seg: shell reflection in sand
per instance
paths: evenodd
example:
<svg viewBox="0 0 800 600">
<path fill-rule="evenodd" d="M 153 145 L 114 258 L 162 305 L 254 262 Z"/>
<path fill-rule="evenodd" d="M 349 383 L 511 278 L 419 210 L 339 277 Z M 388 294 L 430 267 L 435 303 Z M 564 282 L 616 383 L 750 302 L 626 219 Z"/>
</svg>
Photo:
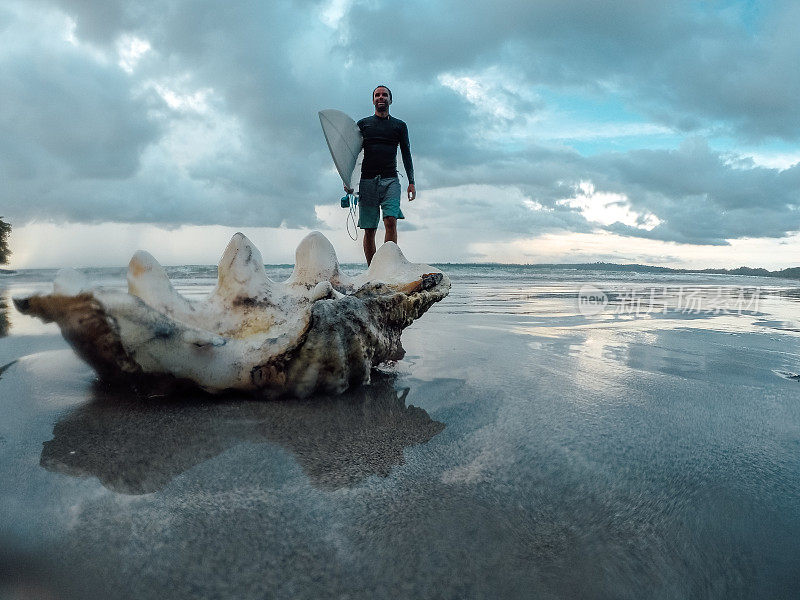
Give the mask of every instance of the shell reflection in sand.
<svg viewBox="0 0 800 600">
<path fill-rule="evenodd" d="M 403 449 L 408 446 L 425 443 L 444 429 L 444 424 L 431 419 L 423 409 L 405 403 L 410 389 L 396 390 L 393 377 L 375 373 L 371 385 L 357 387 L 340 396 L 276 402 L 254 402 L 250 400 L 177 399 L 143 400 L 128 392 L 114 392 L 98 388 L 92 401 L 68 414 L 55 425 L 52 440 L 44 443 L 40 463 L 47 470 L 79 477 L 97 477 L 105 487 L 123 494 L 144 494 L 158 491 L 183 472 L 222 453 L 240 443 L 274 443 L 290 451 L 315 487 L 331 490 L 357 484 L 371 475 L 387 476 L 393 467 L 404 463 Z"/>
</svg>

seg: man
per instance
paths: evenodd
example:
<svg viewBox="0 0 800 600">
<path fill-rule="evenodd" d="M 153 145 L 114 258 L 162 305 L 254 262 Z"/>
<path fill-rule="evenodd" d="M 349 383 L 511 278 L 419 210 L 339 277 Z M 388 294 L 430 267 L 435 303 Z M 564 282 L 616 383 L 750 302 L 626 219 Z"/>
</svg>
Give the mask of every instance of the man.
<svg viewBox="0 0 800 600">
<path fill-rule="evenodd" d="M 375 238 L 381 211 L 385 230 L 384 242 L 390 241 L 397 242 L 397 219 L 404 219 L 400 206 L 401 187 L 398 180 L 396 154 L 399 144 L 404 167 L 408 180 L 407 196 L 409 201 L 413 201 L 416 195 L 414 183 L 414 175 L 407 128 L 404 122 L 389 115 L 389 107 L 392 102 L 392 94 L 388 87 L 380 85 L 373 92 L 374 115 L 361 119 L 357 124 L 362 134 L 364 154 L 359 189 L 359 219 L 358 226 L 364 230 L 363 248 L 368 266 L 376 251 Z M 352 190 L 345 186 L 345 191 L 352 194 Z"/>
</svg>

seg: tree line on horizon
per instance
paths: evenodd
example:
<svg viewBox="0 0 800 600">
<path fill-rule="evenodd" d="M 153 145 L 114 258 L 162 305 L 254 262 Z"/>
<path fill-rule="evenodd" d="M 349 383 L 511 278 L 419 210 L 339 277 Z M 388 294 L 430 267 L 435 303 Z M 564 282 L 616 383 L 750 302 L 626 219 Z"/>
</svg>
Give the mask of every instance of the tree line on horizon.
<svg viewBox="0 0 800 600">
<path fill-rule="evenodd" d="M 11 253 L 8 247 L 8 236 L 11 231 L 11 225 L 2 220 L 0 216 L 0 265 L 6 264 Z M 8 334 L 9 324 L 7 313 L 7 307 L 5 299 L 0 296 L 0 337 L 4 337 Z"/>
<path fill-rule="evenodd" d="M 585 263 L 579 265 L 571 265 L 574 267 L 578 266 L 598 270 L 615 270 L 672 273 L 698 273 L 732 275 L 762 276 L 800 279 L 800 267 L 791 267 L 773 271 L 764 268 L 743 266 L 731 269 L 723 268 L 688 269 L 636 264 L 620 264 L 601 262 Z"/>
<path fill-rule="evenodd" d="M 6 264 L 11 253 L 8 247 L 8 237 L 11 231 L 11 225 L 2 220 L 3 219 L 0 215 L 0 264 Z"/>
<path fill-rule="evenodd" d="M 597 261 L 593 263 L 553 263 L 515 264 L 495 263 L 434 263 L 443 267 L 461 264 L 472 266 L 515 266 L 536 270 L 558 268 L 578 270 L 613 271 L 621 271 L 651 273 L 696 273 L 774 277 L 793 279 L 800 279 L 800 266 L 786 268 L 774 271 L 758 267 L 748 267 L 744 266 L 731 269 L 719 268 L 692 269 L 667 267 L 635 263 L 631 264 L 610 263 Z"/>
</svg>

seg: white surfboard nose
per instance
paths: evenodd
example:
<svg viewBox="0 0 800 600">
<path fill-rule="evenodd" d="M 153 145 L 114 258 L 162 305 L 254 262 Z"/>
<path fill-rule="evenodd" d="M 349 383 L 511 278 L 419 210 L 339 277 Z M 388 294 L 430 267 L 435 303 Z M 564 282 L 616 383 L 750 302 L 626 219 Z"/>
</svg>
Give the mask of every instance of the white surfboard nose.
<svg viewBox="0 0 800 600">
<path fill-rule="evenodd" d="M 325 109 L 318 113 L 323 132 L 337 170 L 344 184 L 350 187 L 353 173 L 361 150 L 363 141 L 361 133 L 355 121 L 346 114 L 336 109 Z"/>
</svg>

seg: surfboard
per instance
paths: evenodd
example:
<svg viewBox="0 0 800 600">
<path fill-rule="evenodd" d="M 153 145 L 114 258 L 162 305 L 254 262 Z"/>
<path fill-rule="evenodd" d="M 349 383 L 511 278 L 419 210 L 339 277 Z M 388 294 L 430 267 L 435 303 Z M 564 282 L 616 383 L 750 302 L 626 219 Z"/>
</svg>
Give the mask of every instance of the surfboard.
<svg viewBox="0 0 800 600">
<path fill-rule="evenodd" d="M 351 188 L 351 179 L 363 142 L 361 133 L 355 121 L 343 112 L 333 109 L 328 109 L 319 112 L 319 118 L 326 141 L 337 170 L 342 180 L 347 186 Z"/>
</svg>

